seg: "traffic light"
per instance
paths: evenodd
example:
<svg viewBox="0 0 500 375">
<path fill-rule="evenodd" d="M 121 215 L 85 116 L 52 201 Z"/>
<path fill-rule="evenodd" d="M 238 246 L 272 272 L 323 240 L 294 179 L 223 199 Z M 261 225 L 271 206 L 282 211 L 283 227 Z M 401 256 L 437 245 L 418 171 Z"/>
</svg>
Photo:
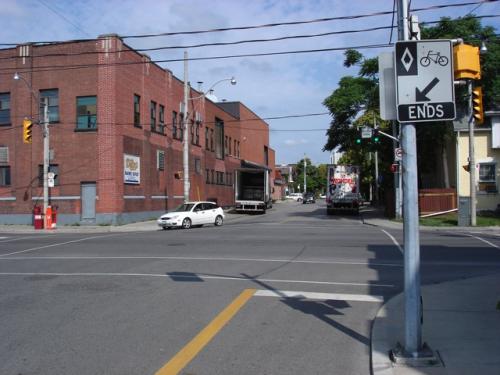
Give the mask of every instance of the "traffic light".
<svg viewBox="0 0 500 375">
<path fill-rule="evenodd" d="M 372 139 L 374 143 L 378 143 L 380 142 L 379 129 L 375 128 L 374 130 L 373 128 Z"/>
<path fill-rule="evenodd" d="M 33 143 L 32 142 L 32 131 L 33 123 L 31 119 L 25 118 L 23 121 L 23 142 L 29 144 Z"/>
<path fill-rule="evenodd" d="M 479 59 L 480 52 L 478 47 L 470 45 L 464 44 L 459 44 L 454 46 L 454 75 L 456 80 L 465 79 L 472 79 L 477 80 L 481 79 L 480 58 Z"/>
<path fill-rule="evenodd" d="M 477 87 L 473 89 L 472 94 L 472 98 L 473 116 L 475 120 L 476 124 L 481 124 L 484 122 L 483 103 L 482 89 L 481 87 Z"/>
<path fill-rule="evenodd" d="M 360 145 L 362 142 L 361 138 L 357 138 L 355 141 L 356 144 Z"/>
</svg>

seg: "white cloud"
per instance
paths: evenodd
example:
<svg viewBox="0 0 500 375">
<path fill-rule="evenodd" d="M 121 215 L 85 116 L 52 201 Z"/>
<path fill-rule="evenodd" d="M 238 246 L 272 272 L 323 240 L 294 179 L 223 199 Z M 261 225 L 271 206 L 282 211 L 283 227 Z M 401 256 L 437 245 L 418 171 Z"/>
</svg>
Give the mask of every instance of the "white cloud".
<svg viewBox="0 0 500 375">
<path fill-rule="evenodd" d="M 208 2 L 197 0 L 142 1 L 120 0 L 53 1 L 47 2 L 72 22 L 67 21 L 36 1 L 1 0 L 0 19 L 2 26 L 2 43 L 15 43 L 42 40 L 67 40 L 114 32 L 123 35 L 196 30 L 323 18 L 392 10 L 392 2 L 385 0 L 358 1 L 330 0 L 303 1 L 285 0 L 250 1 L 244 0 L 213 0 Z M 343 67 L 343 52 L 339 51 L 274 56 L 196 61 L 189 62 L 189 80 L 195 85 L 197 81 L 204 81 L 203 87 L 208 89 L 215 81 L 235 75 L 238 81 L 236 86 L 221 84 L 216 87 L 215 96 L 229 100 L 240 100 L 262 117 L 327 112 L 321 103 L 335 89 L 340 78 L 347 74 L 356 75 L 356 69 Z M 139 48 L 259 39 L 386 26 L 391 23 L 391 16 L 386 16 L 258 29 L 140 39 L 126 39 L 126 43 L 135 48 Z M 319 116 L 267 121 L 271 128 L 271 147 L 276 150 L 276 161 L 282 163 L 293 162 L 302 159 L 306 143 L 308 156 L 315 163 L 328 161 L 329 153 L 321 152 L 326 141 L 325 130 L 296 133 L 300 129 L 328 129 L 330 116 Z M 336 35 L 317 38 L 297 39 L 265 43 L 247 43 L 235 45 L 188 49 L 189 57 L 198 57 L 265 53 L 269 52 L 316 49 L 388 42 L 389 30 L 383 31 Z M 418 13 L 421 21 L 435 20 L 444 15 L 454 16 L 465 15 L 472 7 L 454 8 Z M 182 59 L 184 49 L 170 49 L 149 53 L 153 59 Z M 183 62 L 161 64 L 183 79 Z M 476 14 L 490 14 L 496 4 L 482 4 Z M 436 4 L 434 0 L 420 0 L 412 6 L 424 7 Z M 364 50 L 366 56 L 376 56 L 380 50 Z M 498 26 L 498 18 L 483 21 Z M 441 3 L 453 3 L 455 0 L 442 0 Z M 78 25 L 85 33 L 70 23 Z"/>
<path fill-rule="evenodd" d="M 283 143 L 287 146 L 294 146 L 303 145 L 309 143 L 307 140 L 302 139 L 296 140 L 298 139 L 286 139 Z"/>
</svg>

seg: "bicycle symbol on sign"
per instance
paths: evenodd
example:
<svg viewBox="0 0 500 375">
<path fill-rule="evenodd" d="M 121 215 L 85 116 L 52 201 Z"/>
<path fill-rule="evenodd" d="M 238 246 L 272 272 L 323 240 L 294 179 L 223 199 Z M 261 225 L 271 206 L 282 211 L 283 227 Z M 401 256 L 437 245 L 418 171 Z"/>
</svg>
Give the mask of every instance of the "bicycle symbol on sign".
<svg viewBox="0 0 500 375">
<path fill-rule="evenodd" d="M 425 67 L 429 66 L 431 62 L 435 62 L 433 63 L 438 64 L 441 66 L 446 66 L 448 63 L 448 58 L 445 56 L 441 56 L 440 52 L 431 53 L 434 51 L 430 50 L 429 50 L 427 54 L 427 56 L 422 57 L 420 60 L 420 64 Z"/>
</svg>

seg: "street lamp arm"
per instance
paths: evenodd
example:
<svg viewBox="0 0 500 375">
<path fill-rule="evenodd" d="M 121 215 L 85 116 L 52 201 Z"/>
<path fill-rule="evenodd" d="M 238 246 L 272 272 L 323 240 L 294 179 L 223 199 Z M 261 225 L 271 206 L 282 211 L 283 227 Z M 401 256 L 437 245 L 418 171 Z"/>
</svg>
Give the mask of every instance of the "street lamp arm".
<svg viewBox="0 0 500 375">
<path fill-rule="evenodd" d="M 200 95 L 192 98 L 189 98 L 189 100 L 193 100 L 198 99 L 204 97 L 218 84 L 222 82 L 229 81 L 230 81 L 232 85 L 236 85 L 237 82 L 234 76 L 233 77 L 224 79 L 222 79 L 216 82 L 206 91 Z"/>
<path fill-rule="evenodd" d="M 39 96 L 34 90 L 28 81 L 22 76 L 18 73 L 16 72 L 13 77 L 14 80 L 22 80 L 26 85 L 30 91 L 30 92 L 37 102 L 38 101 L 40 100 Z"/>
</svg>

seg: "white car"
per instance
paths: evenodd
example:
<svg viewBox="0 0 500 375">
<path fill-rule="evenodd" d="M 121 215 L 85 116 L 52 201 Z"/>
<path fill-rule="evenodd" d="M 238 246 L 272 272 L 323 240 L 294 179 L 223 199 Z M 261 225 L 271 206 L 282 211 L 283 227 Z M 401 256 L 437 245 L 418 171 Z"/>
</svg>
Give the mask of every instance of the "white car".
<svg viewBox="0 0 500 375">
<path fill-rule="evenodd" d="M 189 229 L 193 226 L 201 226 L 205 224 L 213 224 L 216 226 L 222 226 L 225 217 L 224 214 L 223 209 L 212 202 L 200 201 L 202 202 L 188 202 L 181 205 L 174 210 L 162 215 L 157 221 L 158 225 L 165 230 L 174 227 L 181 227 L 185 229 Z"/>
<path fill-rule="evenodd" d="M 291 193 L 285 198 L 290 199 L 291 199 L 298 202 L 302 202 L 303 198 L 303 197 L 302 193 Z"/>
</svg>

